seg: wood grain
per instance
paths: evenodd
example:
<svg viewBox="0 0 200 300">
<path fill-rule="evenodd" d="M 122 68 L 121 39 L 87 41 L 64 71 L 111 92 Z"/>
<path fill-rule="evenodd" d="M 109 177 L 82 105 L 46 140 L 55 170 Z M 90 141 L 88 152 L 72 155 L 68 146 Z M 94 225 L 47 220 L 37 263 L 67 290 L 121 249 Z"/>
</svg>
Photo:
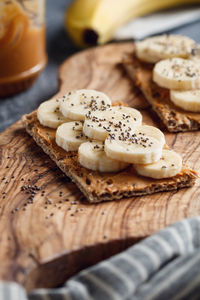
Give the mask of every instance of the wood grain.
<svg viewBox="0 0 200 300">
<path fill-rule="evenodd" d="M 82 195 L 73 183 L 71 183 L 25 132 L 20 121 L 0 134 L 0 259 L 1 263 L 0 274 L 0 279 L 17 281 L 21 283 L 29 290 L 38 287 L 54 287 L 82 269 L 123 250 L 129 246 L 167 225 L 186 217 L 192 217 L 200 214 L 200 195 L 199 180 L 193 188 L 185 189 L 176 192 L 160 193 L 148 196 L 92 205 L 85 202 Z M 59 95 L 76 88 L 94 88 L 107 93 L 114 101 L 122 100 L 141 111 L 146 122 L 163 128 L 145 100 L 125 75 L 120 65 L 121 59 L 125 52 L 132 52 L 133 44 L 126 43 L 124 44 L 113 44 L 84 51 L 71 57 L 60 68 L 60 77 L 61 87 Z M 182 155 L 186 163 L 196 171 L 200 169 L 200 132 L 194 132 L 172 134 L 165 132 L 167 141 L 170 146 Z M 37 187 L 33 198 L 32 193 Z M 24 190 L 24 185 L 29 187 Z"/>
</svg>

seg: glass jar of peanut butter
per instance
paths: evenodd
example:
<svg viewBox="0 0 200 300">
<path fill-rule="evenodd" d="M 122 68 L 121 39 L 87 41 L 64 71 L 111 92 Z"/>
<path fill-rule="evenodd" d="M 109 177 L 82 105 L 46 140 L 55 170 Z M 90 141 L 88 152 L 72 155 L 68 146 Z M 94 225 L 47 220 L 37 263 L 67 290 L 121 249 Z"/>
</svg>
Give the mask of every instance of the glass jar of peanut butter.
<svg viewBox="0 0 200 300">
<path fill-rule="evenodd" d="M 20 92 L 24 90 L 30 86 L 44 67 L 47 59 L 45 47 L 45 24 L 44 20 L 45 16 L 45 0 L 0 0 L 0 97 L 6 96 Z"/>
</svg>

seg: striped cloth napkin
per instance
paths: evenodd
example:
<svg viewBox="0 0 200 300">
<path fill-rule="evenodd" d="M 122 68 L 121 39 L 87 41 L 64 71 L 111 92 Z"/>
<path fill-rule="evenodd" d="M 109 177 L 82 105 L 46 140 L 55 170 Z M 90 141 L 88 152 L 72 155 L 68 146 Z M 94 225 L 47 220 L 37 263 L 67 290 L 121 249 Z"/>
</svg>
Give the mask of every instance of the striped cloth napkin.
<svg viewBox="0 0 200 300">
<path fill-rule="evenodd" d="M 8 283 L 4 282 L 0 284 L 0 300 L 85 300 L 177 300 L 181 299 L 190 300 L 200 299 L 200 216 L 192 219 L 186 219 L 172 225 L 164 229 L 123 252 L 111 258 L 81 272 L 66 282 L 61 288 L 53 289 L 42 289 L 34 290 L 31 294 L 27 295 L 22 287 L 15 283 Z"/>
</svg>

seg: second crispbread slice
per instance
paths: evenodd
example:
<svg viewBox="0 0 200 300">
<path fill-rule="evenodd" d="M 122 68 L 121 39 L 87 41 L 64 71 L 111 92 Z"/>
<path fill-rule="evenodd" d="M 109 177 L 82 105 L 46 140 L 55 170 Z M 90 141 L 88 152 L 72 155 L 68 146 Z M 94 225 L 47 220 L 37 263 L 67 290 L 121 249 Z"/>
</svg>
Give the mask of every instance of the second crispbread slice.
<svg viewBox="0 0 200 300">
<path fill-rule="evenodd" d="M 139 176 L 131 166 L 121 172 L 113 173 L 102 173 L 86 169 L 79 164 L 77 152 L 66 152 L 55 143 L 55 136 L 56 130 L 45 127 L 40 124 L 37 118 L 37 113 L 35 112 L 23 117 L 23 122 L 27 131 L 33 138 L 36 142 L 50 157 L 65 174 L 71 178 L 86 197 L 89 202 L 94 203 L 131 197 L 151 194 L 158 192 L 176 190 L 180 188 L 192 186 L 194 183 L 197 176 L 195 172 L 183 166 L 182 170 L 178 175 L 171 178 L 158 180 Z"/>
<path fill-rule="evenodd" d="M 152 79 L 152 75 L 153 65 L 151 64 L 144 63 L 139 60 L 133 55 L 129 55 L 123 60 L 123 65 L 128 75 L 131 79 L 135 85 L 137 85 L 144 95 L 147 100 L 151 105 L 153 109 L 165 125 L 170 132 L 182 132 L 194 130 L 200 130 L 200 113 L 196 113 L 188 112 L 174 105 L 170 99 L 169 90 L 159 87 Z"/>
</svg>

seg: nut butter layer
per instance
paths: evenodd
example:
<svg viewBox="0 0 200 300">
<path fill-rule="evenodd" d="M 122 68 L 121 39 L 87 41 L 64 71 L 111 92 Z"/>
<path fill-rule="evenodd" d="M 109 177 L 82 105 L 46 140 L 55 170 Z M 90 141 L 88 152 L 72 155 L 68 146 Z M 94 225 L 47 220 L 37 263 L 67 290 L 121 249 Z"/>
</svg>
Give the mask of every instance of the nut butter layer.
<svg viewBox="0 0 200 300">
<path fill-rule="evenodd" d="M 128 75 L 131 79 L 139 88 L 142 92 L 149 103 L 151 104 L 152 108 L 163 122 L 167 128 L 171 132 L 182 132 L 189 131 L 200 130 L 200 113 L 188 112 L 174 105 L 170 99 L 169 90 L 159 87 L 152 79 L 152 75 L 153 65 L 141 62 L 136 57 L 132 55 L 133 56 L 126 57 L 123 62 L 123 65 Z"/>
<path fill-rule="evenodd" d="M 56 130 L 42 126 L 37 119 L 36 111 L 24 116 L 22 119 L 25 126 L 26 130 L 43 150 L 57 165 L 60 169 L 76 183 L 78 187 L 86 197 L 89 202 L 94 203 L 105 201 L 115 200 L 129 197 L 146 195 L 158 192 L 176 190 L 180 188 L 189 187 L 193 185 L 197 176 L 196 172 L 189 169 L 184 166 L 181 172 L 177 175 L 171 178 L 159 180 L 152 179 L 144 177 L 138 175 L 131 166 L 124 170 L 116 173 L 102 173 L 94 171 L 91 171 L 81 166 L 78 161 L 77 152 L 66 152 L 55 143 L 55 136 Z"/>
</svg>

